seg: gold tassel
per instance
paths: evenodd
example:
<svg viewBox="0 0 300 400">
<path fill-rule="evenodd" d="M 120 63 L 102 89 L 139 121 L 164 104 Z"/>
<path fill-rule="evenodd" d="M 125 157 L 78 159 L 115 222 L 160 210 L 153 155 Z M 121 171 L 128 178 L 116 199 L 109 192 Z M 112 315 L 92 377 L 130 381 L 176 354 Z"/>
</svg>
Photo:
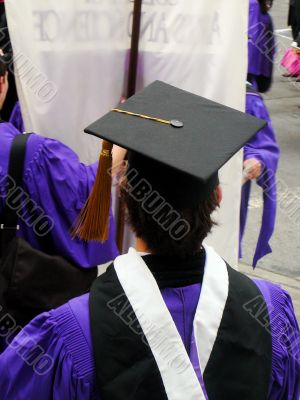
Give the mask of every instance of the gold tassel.
<svg viewBox="0 0 300 400">
<path fill-rule="evenodd" d="M 94 185 L 90 194 L 74 225 L 72 232 L 72 237 L 77 237 L 85 241 L 97 241 L 104 242 L 108 239 L 109 233 L 109 216 L 111 195 L 112 177 L 109 172 L 112 167 L 112 152 L 113 144 L 107 141 L 103 140 L 102 145 L 102 150 L 100 155 L 99 164 Z"/>
</svg>

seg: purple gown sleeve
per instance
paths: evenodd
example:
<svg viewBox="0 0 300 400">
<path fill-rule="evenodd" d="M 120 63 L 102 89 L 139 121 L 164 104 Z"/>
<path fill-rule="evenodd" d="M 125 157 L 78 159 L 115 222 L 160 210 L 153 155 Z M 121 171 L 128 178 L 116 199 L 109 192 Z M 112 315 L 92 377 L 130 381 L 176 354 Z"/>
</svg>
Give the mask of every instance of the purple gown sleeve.
<svg viewBox="0 0 300 400">
<path fill-rule="evenodd" d="M 24 181 L 25 189 L 31 198 L 51 220 L 52 229 L 51 234 L 55 249 L 55 253 L 60 255 L 83 267 L 92 267 L 113 260 L 118 254 L 115 238 L 115 226 L 112 212 L 110 212 L 110 231 L 108 241 L 102 244 L 97 242 L 85 242 L 71 238 L 70 231 L 76 219 L 88 196 L 93 185 L 98 164 L 86 165 L 81 163 L 75 153 L 69 148 L 60 142 L 34 134 L 29 137 L 25 163 Z M 21 235 L 36 248 L 40 248 L 38 238 L 31 227 L 21 220 Z"/>
<path fill-rule="evenodd" d="M 300 333 L 293 306 L 292 301 L 288 293 L 279 286 L 266 281 L 255 280 L 256 285 L 258 286 L 266 301 L 268 308 L 270 319 L 270 326 L 266 326 L 272 336 L 272 373 L 268 400 L 298 400 L 300 397 Z"/>
<path fill-rule="evenodd" d="M 22 133 L 25 132 L 25 128 L 21 112 L 20 104 L 19 101 L 17 101 L 14 107 L 10 117 L 9 122 L 14 125 L 17 130 Z"/>
<path fill-rule="evenodd" d="M 92 360 L 91 350 L 84 338 L 82 328 L 78 323 L 68 303 L 67 304 L 58 309 L 41 315 L 36 318 L 13 340 L 11 344 L 0 357 L 0 387 L 1 399 L 10 400 L 27 400 L 31 399 L 56 400 L 66 399 L 71 400 L 99 400 L 95 388 L 95 376 L 93 364 L 88 360 Z M 41 352 L 45 353 L 40 357 Z"/>
<path fill-rule="evenodd" d="M 274 231 L 276 216 L 276 202 L 277 198 L 276 183 L 276 173 L 278 165 L 279 155 L 279 149 L 268 111 L 259 95 L 252 93 L 247 93 L 246 102 L 246 112 L 249 114 L 266 121 L 267 125 L 250 141 L 244 146 L 244 160 L 254 158 L 260 161 L 263 167 L 262 173 L 256 183 L 263 189 L 263 198 L 264 202 L 262 222 L 261 228 L 253 260 L 253 266 L 255 267 L 258 261 L 267 254 L 272 251 L 269 242 Z M 247 210 L 250 193 L 251 182 L 247 182 L 243 185 L 242 192 L 242 196 L 240 220 L 240 256 L 242 255 L 241 248 L 241 243 L 245 228 L 247 217 Z"/>
</svg>

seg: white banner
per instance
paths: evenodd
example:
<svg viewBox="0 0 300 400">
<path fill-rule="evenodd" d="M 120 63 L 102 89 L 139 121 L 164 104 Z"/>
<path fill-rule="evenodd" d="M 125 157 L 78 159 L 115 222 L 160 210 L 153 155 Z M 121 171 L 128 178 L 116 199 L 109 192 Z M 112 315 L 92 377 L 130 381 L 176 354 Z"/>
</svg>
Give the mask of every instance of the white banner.
<svg viewBox="0 0 300 400">
<path fill-rule="evenodd" d="M 17 83 L 27 130 L 33 130 L 61 140 L 77 151 L 83 161 L 94 161 L 100 146 L 98 142 L 83 135 L 82 131 L 85 126 L 115 105 L 124 91 L 127 63 L 125 50 L 129 48 L 132 16 L 132 0 L 52 0 L 27 0 L 23 2 L 16 0 L 6 0 L 9 28 L 15 55 Z M 213 0 L 209 2 L 202 0 L 143 0 L 138 89 L 157 79 L 161 80 L 240 110 L 244 110 L 247 61 L 247 34 L 248 0 Z M 224 197 L 217 219 L 219 224 L 209 241 L 224 258 L 234 266 L 237 264 L 239 220 L 240 190 L 242 178 L 242 158 L 241 153 L 223 168 L 221 175 Z M 32 69 L 31 75 L 24 66 L 25 60 Z"/>
<path fill-rule="evenodd" d="M 14 53 L 15 72 L 17 80 L 17 86 L 26 128 L 47 136 L 61 140 L 79 154 L 83 162 L 95 161 L 98 157 L 100 146 L 99 140 L 90 137 L 82 132 L 85 127 L 117 104 L 123 91 L 125 60 L 130 41 L 127 32 L 127 26 L 131 5 L 125 0 L 120 1 L 106 0 L 28 0 L 24 1 L 8 0 L 6 6 L 8 22 Z"/>
</svg>

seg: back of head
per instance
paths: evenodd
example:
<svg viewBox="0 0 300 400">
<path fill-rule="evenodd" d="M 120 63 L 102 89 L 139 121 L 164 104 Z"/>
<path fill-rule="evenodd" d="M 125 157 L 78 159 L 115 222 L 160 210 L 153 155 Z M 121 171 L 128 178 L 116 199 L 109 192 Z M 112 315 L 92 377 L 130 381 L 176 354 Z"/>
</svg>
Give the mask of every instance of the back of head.
<svg viewBox="0 0 300 400">
<path fill-rule="evenodd" d="M 214 184 L 210 187 L 204 186 L 196 179 L 173 168 L 164 166 L 158 162 L 136 153 L 130 152 L 129 157 L 129 165 L 125 179 L 121 186 L 121 192 L 128 210 L 128 220 L 137 237 L 143 240 L 150 251 L 155 254 L 176 256 L 182 258 L 196 254 L 200 249 L 203 241 L 210 232 L 214 224 L 211 214 L 218 206 L 218 199 L 215 188 L 218 184 L 218 179 L 214 180 Z"/>
</svg>

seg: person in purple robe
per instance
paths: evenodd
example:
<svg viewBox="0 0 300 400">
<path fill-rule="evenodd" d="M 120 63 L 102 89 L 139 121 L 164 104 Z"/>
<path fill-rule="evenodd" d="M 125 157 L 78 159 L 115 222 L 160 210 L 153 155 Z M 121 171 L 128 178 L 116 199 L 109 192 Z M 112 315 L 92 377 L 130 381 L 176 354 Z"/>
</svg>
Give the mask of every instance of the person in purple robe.
<svg viewBox="0 0 300 400">
<path fill-rule="evenodd" d="M 53 254 L 59 255 L 84 268 L 94 267 L 112 260 L 119 254 L 115 241 L 115 231 L 113 215 L 110 213 L 110 238 L 106 243 L 86 242 L 72 238 L 71 233 L 72 226 L 88 196 L 94 182 L 98 163 L 87 165 L 80 162 L 78 157 L 69 147 L 58 141 L 33 133 L 28 140 L 25 163 L 24 188 L 31 200 L 51 218 L 52 224 L 51 236 L 54 244 Z M 7 173 L 11 144 L 15 136 L 21 133 L 10 123 L 2 122 L 0 126 L 0 190 L 4 184 Z M 42 249 L 39 239 L 30 225 L 20 218 L 20 226 L 19 235 L 31 244 L 35 249 Z M 5 198 L 1 197 L 0 202 L 0 217 L 4 207 Z"/>
<path fill-rule="evenodd" d="M 272 18 L 269 12 L 272 5 L 272 2 L 265 0 L 250 0 L 248 34 L 248 73 L 247 80 L 253 84 L 258 91 L 263 93 L 269 90 L 272 83 L 272 79 L 274 60 L 276 51 L 276 47 L 274 35 L 274 30 Z"/>
<path fill-rule="evenodd" d="M 261 400 L 298 399 L 300 394 L 300 334 L 290 296 L 279 286 L 266 281 L 250 279 L 229 267 L 213 249 L 203 243 L 214 224 L 212 214 L 221 201 L 222 192 L 216 171 L 262 127 L 262 121 L 160 82 L 155 82 L 146 89 L 88 128 L 88 132 L 111 141 L 118 137 L 118 144 L 129 149 L 127 174 L 120 180 L 121 191 L 127 208 L 129 221 L 138 238 L 136 250 L 131 248 L 127 254 L 117 257 L 105 273 L 96 280 L 90 293 L 72 300 L 59 308 L 38 316 L 11 341 L 12 331 L 4 328 L 0 333 L 10 345 L 0 357 L 0 394 L 6 400 L 41 398 L 45 400 L 69 400 L 154 399 L 215 400 L 228 399 Z M 169 157 L 169 140 L 176 135 L 183 135 L 185 148 L 173 139 L 172 158 Z M 99 224 L 94 213 L 90 227 L 94 228 Z M 97 184 L 95 190 L 104 202 L 103 194 Z M 147 128 L 145 135 L 136 135 L 141 128 Z M 171 114 L 181 119 L 167 120 Z M 107 225 L 103 218 L 101 228 L 106 229 Z M 209 153 L 205 144 L 209 142 L 211 147 Z M 132 116 L 133 110 L 143 112 Z M 189 227 L 183 234 L 182 227 Z"/>
<path fill-rule="evenodd" d="M 263 212 L 260 232 L 253 260 L 253 267 L 255 267 L 260 259 L 272 251 L 269 242 L 274 231 L 276 216 L 276 203 L 277 199 L 276 182 L 276 175 L 279 158 L 279 149 L 272 123 L 266 106 L 261 95 L 254 89 L 252 85 L 247 84 L 246 103 L 246 112 L 249 114 L 266 121 L 267 125 L 250 141 L 244 146 L 244 182 L 242 188 L 242 194 L 240 220 L 240 257 L 242 257 L 242 241 L 245 231 L 251 187 L 251 182 L 255 180 L 258 185 L 263 191 Z"/>
<path fill-rule="evenodd" d="M 119 254 L 115 241 L 115 229 L 113 215 L 110 211 L 110 237 L 106 243 L 84 242 L 78 239 L 73 239 L 70 232 L 75 221 L 89 194 L 94 182 L 97 168 L 97 163 L 86 165 L 80 162 L 78 156 L 69 148 L 61 142 L 35 134 L 31 134 L 28 140 L 24 170 L 24 188 L 32 201 L 51 219 L 53 227 L 51 231 L 52 243 L 54 242 L 53 255 L 59 255 L 69 260 L 74 264 L 84 268 L 94 267 L 112 260 Z M 15 136 L 21 134 L 24 129 L 19 103 L 17 103 L 9 123 L 1 120 L 0 127 L 0 192 L 2 191 L 6 181 L 11 146 Z M 32 247 L 43 250 L 34 229 L 24 220 L 20 219 L 19 223 L 20 227 L 18 234 L 26 240 Z M 0 103 L 2 97 L 4 102 L 7 90 L 3 81 L 0 87 Z M 4 208 L 5 198 L 0 196 L 0 218 Z M 3 72 L 6 77 L 6 70 L 4 66 Z"/>
</svg>

